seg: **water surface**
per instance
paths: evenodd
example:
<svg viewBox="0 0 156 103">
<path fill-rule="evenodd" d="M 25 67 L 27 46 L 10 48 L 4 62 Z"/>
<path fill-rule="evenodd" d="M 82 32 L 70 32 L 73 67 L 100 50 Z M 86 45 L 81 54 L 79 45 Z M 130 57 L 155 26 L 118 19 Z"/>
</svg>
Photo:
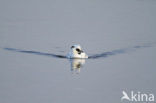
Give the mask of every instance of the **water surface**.
<svg viewBox="0 0 156 103">
<path fill-rule="evenodd" d="M 156 19 L 156 2 L 153 0 L 124 0 L 114 1 L 106 0 L 100 1 L 80 0 L 76 1 L 70 0 L 65 1 L 63 0 L 58 1 L 52 0 L 38 1 L 36 0 L 32 1 L 7 0 L 3 1 L 0 1 L 0 102 L 3 103 L 69 103 L 121 103 L 122 91 L 130 92 L 131 90 L 146 93 L 153 93 L 156 95 L 155 81 L 156 65 L 156 49 L 155 45 L 156 39 Z M 81 44 L 84 50 L 91 58 L 84 60 L 69 60 L 63 57 L 69 52 L 69 48 L 74 44 Z"/>
</svg>

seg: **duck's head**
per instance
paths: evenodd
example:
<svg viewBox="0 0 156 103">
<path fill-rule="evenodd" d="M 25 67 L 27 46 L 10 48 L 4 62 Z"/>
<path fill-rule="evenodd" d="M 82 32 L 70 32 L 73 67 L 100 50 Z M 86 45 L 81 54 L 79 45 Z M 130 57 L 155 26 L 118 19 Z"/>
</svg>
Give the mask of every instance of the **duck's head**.
<svg viewBox="0 0 156 103">
<path fill-rule="evenodd" d="M 88 57 L 84 52 L 79 44 L 77 45 L 75 45 L 71 46 L 71 50 L 69 54 L 68 53 L 68 58 L 88 58 Z"/>
<path fill-rule="evenodd" d="M 75 45 L 71 46 L 71 48 L 72 52 L 76 54 L 80 54 L 84 52 L 83 51 L 80 45 Z"/>
</svg>

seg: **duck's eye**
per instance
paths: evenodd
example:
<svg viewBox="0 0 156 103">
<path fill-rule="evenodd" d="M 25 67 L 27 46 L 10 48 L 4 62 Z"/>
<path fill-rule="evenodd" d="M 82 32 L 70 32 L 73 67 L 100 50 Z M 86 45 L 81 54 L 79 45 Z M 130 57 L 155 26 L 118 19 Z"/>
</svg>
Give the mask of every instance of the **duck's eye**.
<svg viewBox="0 0 156 103">
<path fill-rule="evenodd" d="M 71 46 L 71 48 L 74 48 L 74 46 Z"/>
<path fill-rule="evenodd" d="M 81 52 L 81 50 L 77 48 L 76 47 L 76 51 Z"/>
</svg>

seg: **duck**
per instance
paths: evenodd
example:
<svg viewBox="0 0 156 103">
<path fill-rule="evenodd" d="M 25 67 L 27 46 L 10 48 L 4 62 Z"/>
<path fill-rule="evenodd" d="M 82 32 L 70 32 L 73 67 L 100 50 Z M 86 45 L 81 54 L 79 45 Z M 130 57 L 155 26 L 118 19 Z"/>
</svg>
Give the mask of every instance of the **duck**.
<svg viewBox="0 0 156 103">
<path fill-rule="evenodd" d="M 88 58 L 88 55 L 84 52 L 79 44 L 75 44 L 77 45 L 72 45 L 70 49 L 70 51 L 67 55 L 67 58 L 74 59 L 84 59 Z"/>
</svg>

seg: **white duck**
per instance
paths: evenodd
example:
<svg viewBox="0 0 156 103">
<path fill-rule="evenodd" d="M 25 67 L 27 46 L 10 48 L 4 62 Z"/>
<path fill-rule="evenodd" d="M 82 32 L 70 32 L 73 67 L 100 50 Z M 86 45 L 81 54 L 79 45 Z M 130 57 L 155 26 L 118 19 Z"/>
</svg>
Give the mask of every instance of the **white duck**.
<svg viewBox="0 0 156 103">
<path fill-rule="evenodd" d="M 88 56 L 82 49 L 80 45 L 74 45 L 70 47 L 72 48 L 71 49 L 67 56 L 67 58 L 82 58 L 83 59 L 88 58 Z"/>
</svg>

